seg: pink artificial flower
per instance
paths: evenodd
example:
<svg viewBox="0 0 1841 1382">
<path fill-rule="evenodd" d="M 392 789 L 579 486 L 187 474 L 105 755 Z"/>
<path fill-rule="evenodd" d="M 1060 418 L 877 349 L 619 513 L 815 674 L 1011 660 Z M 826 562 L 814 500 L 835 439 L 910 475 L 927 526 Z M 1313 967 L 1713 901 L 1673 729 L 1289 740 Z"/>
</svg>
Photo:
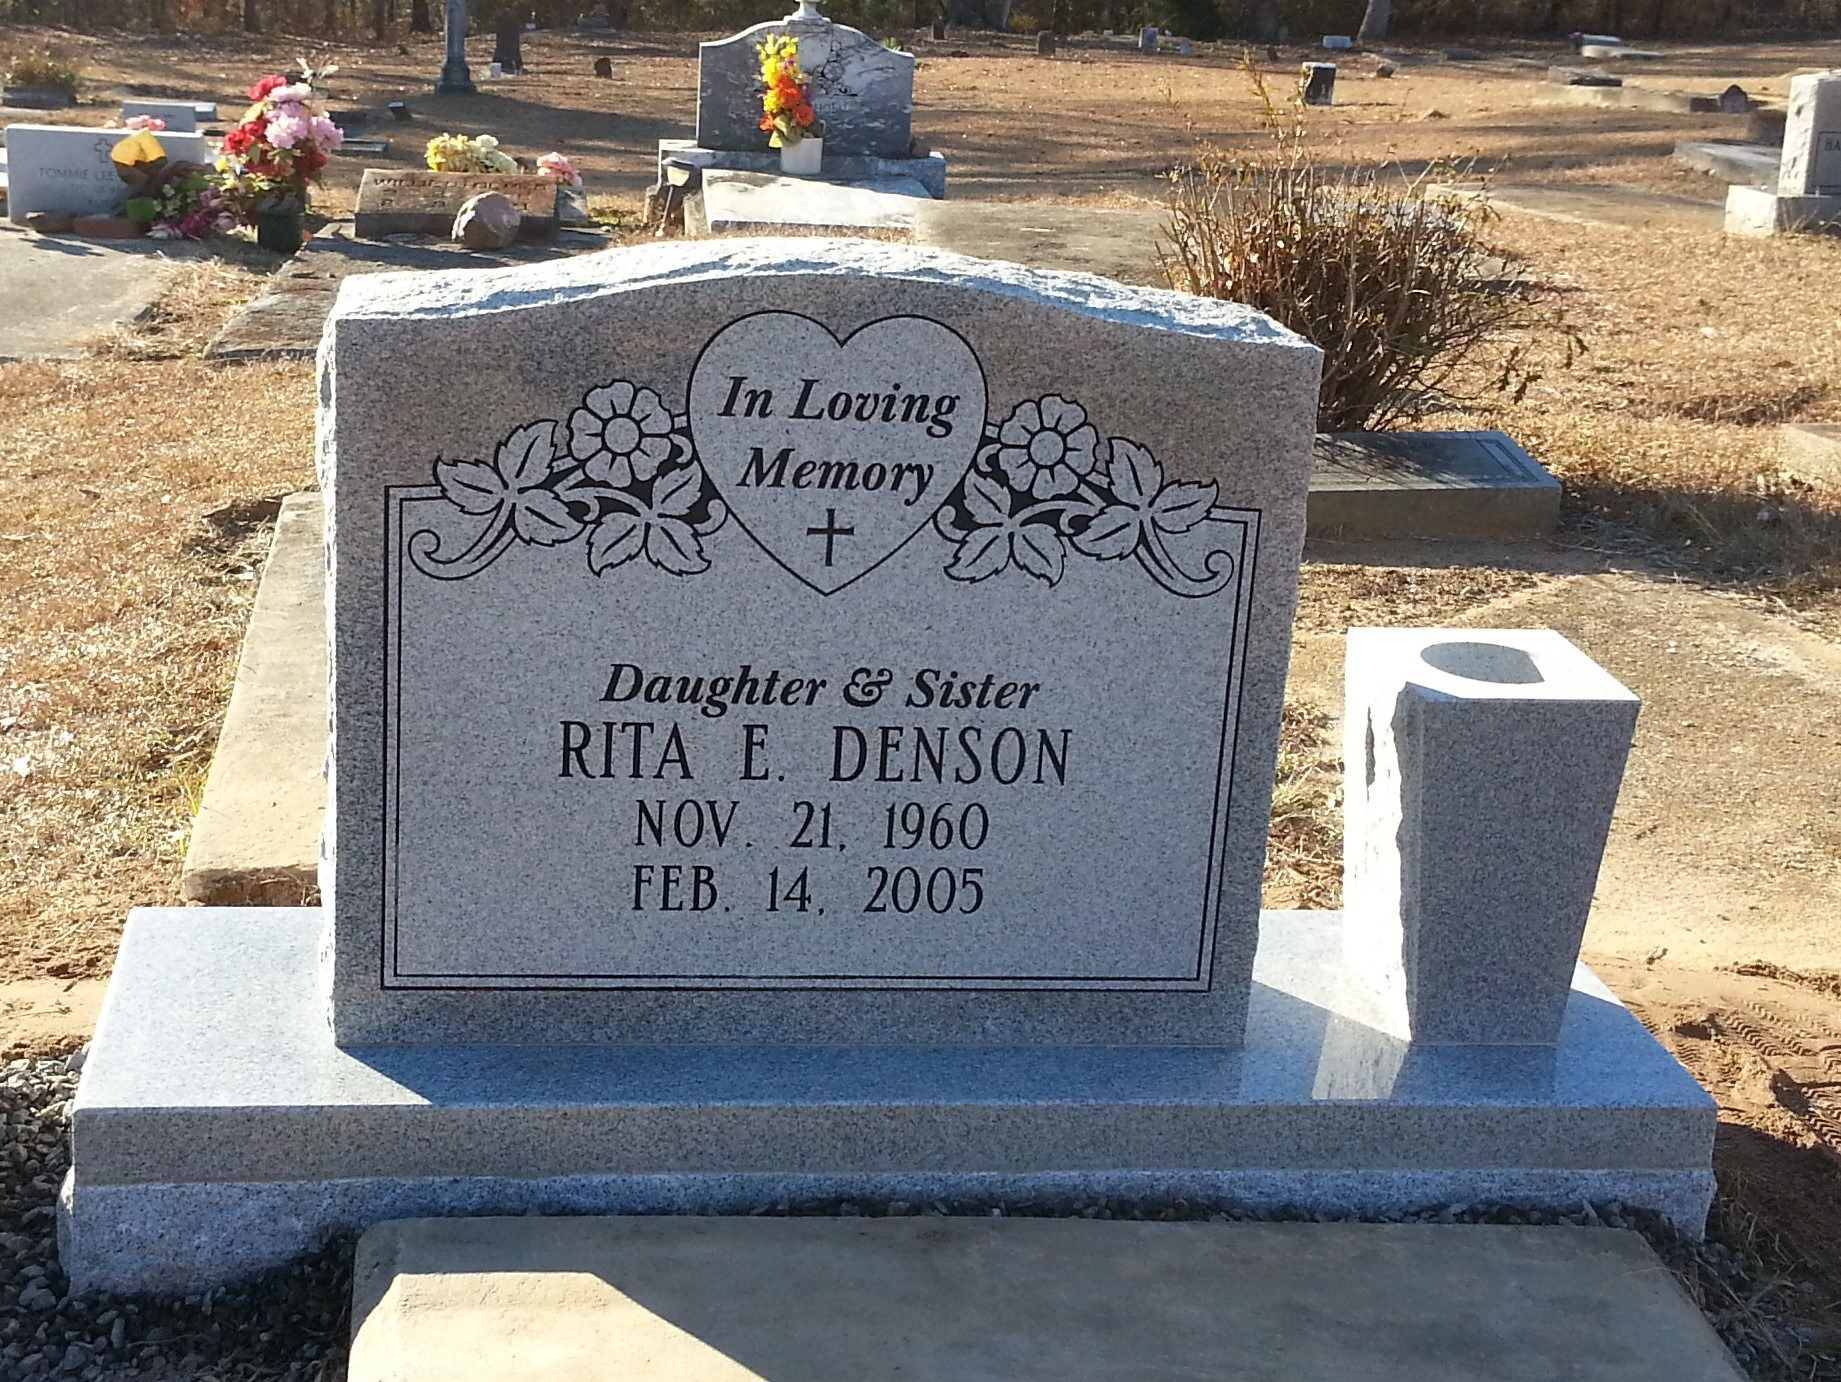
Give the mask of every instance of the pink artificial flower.
<svg viewBox="0 0 1841 1382">
<path fill-rule="evenodd" d="M 137 131 L 165 131 L 166 123 L 163 118 L 147 115 L 138 115 L 128 118 L 124 123 L 125 128 Z"/>
<path fill-rule="evenodd" d="M 310 99 L 313 93 L 310 85 L 302 83 L 276 87 L 270 91 L 267 98 L 273 105 L 278 106 L 285 103 L 300 104 Z"/>
<path fill-rule="evenodd" d="M 550 152 L 539 157 L 537 161 L 539 172 L 557 179 L 569 187 L 578 189 L 583 186 L 582 180 L 569 159 L 558 152 Z"/>
<path fill-rule="evenodd" d="M 279 108 L 269 116 L 266 137 L 268 142 L 277 149 L 292 149 L 297 143 L 309 137 L 311 128 L 309 119 L 295 106 L 295 113 L 290 113 L 284 108 Z"/>
<path fill-rule="evenodd" d="M 313 115 L 309 121 L 309 137 L 321 147 L 330 150 L 335 150 L 341 147 L 344 141 L 343 130 L 327 117 L 322 115 Z"/>
</svg>

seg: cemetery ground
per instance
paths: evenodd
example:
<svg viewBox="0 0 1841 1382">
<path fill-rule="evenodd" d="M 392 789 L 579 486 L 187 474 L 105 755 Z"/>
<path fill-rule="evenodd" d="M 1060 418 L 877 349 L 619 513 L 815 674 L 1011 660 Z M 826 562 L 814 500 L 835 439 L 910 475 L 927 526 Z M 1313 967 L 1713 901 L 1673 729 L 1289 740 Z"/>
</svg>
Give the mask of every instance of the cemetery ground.
<svg viewBox="0 0 1841 1382">
<path fill-rule="evenodd" d="M 1692 1277 L 1727 1322 L 1785 1313 L 1771 1273 L 1786 1272 L 1798 1317 L 1822 1328 L 1841 1323 L 1841 834 L 1834 780 L 1841 743 L 1841 497 L 1781 468 L 1777 424 L 1841 421 L 1841 315 L 1830 310 L 1841 243 L 1809 238 L 1729 242 L 1690 217 L 1634 229 L 1508 214 L 1490 228 L 1499 249 L 1551 286 L 1588 352 L 1568 369 L 1551 368 L 1518 403 L 1490 393 L 1425 425 L 1503 428 L 1566 483 L 1566 523 L 1552 543 L 1313 543 L 1305 573 L 1267 890 L 1271 906 L 1335 906 L 1339 865 L 1336 729 L 1343 629 L 1353 624 L 1550 625 L 1577 641 L 1645 700 L 1587 947 L 1587 959 L 1721 1101 L 1719 1239 L 1762 1265 L 1745 1277 Z M 253 250 L 184 254 L 152 312 L 74 361 L 0 364 L 0 1045 L 19 1055 L 64 1053 L 83 1041 L 128 908 L 176 900 L 176 880 L 280 494 L 312 487 L 313 381 L 308 363 L 207 366 L 201 352 L 233 306 L 257 292 L 276 261 Z M 220 98 L 228 115 L 247 76 L 306 56 L 339 62 L 333 105 L 374 110 L 403 95 L 419 119 L 377 130 L 395 141 L 389 157 L 336 160 L 326 211 L 348 210 L 362 167 L 413 167 L 427 138 L 445 128 L 492 132 L 519 154 L 561 149 L 584 171 L 597 215 L 633 235 L 656 144 L 694 103 L 695 41 L 676 36 L 529 37 L 530 76 L 443 102 L 425 92 L 438 44 L 321 49 L 291 40 L 75 39 L 91 89 L 73 119 L 100 124 L 118 87 Z M 1230 49 L 1146 60 L 1091 39 L 1047 63 L 1020 41 L 957 36 L 919 49 L 917 133 L 950 156 L 954 198 L 1153 207 L 1186 142 L 1183 119 L 1230 150 L 1259 144 L 1255 104 Z M 1418 168 L 1456 159 L 1503 180 L 1640 188 L 1715 204 L 1724 188 L 1668 161 L 1676 140 L 1726 135 L 1718 117 L 1536 104 L 1542 69 L 1566 58 L 1556 44 L 1493 45 L 1488 63 L 1402 65 L 1385 80 L 1349 63 L 1323 130 L 1351 160 L 1393 158 Z M 1841 62 L 1833 45 L 1684 48 L 1630 79 L 1710 95 L 1730 81 L 1781 100 L 1787 72 Z M 1780 1330 L 1760 1355 L 1759 1375 L 1818 1376 L 1829 1364 Z M 430 390 L 492 388 L 491 379 L 429 379 Z M 0 26 L 0 53 L 44 37 Z M 612 82 L 589 74 L 601 51 L 614 55 Z"/>
</svg>

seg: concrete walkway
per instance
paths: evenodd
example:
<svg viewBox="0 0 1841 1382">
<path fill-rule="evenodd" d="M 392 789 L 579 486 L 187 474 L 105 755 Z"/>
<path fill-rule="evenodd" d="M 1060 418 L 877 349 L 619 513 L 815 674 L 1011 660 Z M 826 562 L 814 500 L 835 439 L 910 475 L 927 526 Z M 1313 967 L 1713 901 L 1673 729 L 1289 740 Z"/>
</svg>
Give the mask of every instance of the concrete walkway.
<svg viewBox="0 0 1841 1382">
<path fill-rule="evenodd" d="M 1710 1328 L 1638 1235 L 1605 1229 L 1359 1224 L 1297 1224 L 942 1218 L 523 1218 L 396 1221 L 370 1230 L 358 1245 L 350 1382 L 881 1382 L 1157 1382 L 1207 1378 L 1220 1382 L 1546 1382 L 1737 1382 L 1740 1374 Z"/>
<path fill-rule="evenodd" d="M 70 358 L 80 355 L 87 340 L 140 315 L 160 293 L 175 260 L 151 242 L 120 243 L 42 236 L 0 225 L 0 362 L 25 359 Z"/>
</svg>

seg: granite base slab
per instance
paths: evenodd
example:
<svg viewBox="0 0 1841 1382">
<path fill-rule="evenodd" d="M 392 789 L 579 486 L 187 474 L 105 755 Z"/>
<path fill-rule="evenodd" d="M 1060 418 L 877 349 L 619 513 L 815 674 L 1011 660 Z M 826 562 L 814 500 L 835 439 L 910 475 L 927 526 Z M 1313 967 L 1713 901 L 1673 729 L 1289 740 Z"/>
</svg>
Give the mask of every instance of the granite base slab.
<svg viewBox="0 0 1841 1382">
<path fill-rule="evenodd" d="M 1004 1049 L 645 1047 L 339 1049 L 332 1042 L 317 984 L 323 918 L 316 908 L 148 909 L 132 915 L 73 1109 L 74 1166 L 61 1200 L 61 1257 L 77 1289 L 200 1289 L 276 1264 L 328 1237 L 396 1217 L 491 1213 L 742 1213 L 789 1197 L 990 1198 L 1076 1204 L 1096 1196 L 1165 1197 L 1374 1216 L 1428 1204 L 1498 1202 L 1565 1206 L 1613 1200 L 1654 1210 L 1698 1234 L 1712 1196 L 1713 1101 L 1586 969 L 1578 972 L 1557 1047 L 1412 1046 L 1383 1034 L 1343 972 L 1339 913 L 1266 913 L 1244 1049 Z"/>
<path fill-rule="evenodd" d="M 1783 233 L 1833 233 L 1841 224 L 1841 195 L 1781 195 L 1767 187 L 1729 186 L 1725 205 L 1724 230 L 1729 235 L 1760 237 Z"/>
<path fill-rule="evenodd" d="M 932 199 L 946 198 L 946 158 L 937 152 L 917 157 L 891 157 L 825 154 L 822 165 L 822 177 L 827 181 L 868 182 L 899 178 L 911 179 L 921 184 Z M 705 169 L 722 169 L 758 173 L 779 174 L 781 167 L 779 150 L 744 151 L 701 148 L 693 140 L 669 139 L 659 141 L 657 187 L 667 186 L 664 165 L 667 159 Z"/>
<path fill-rule="evenodd" d="M 687 229 L 691 234 L 778 233 L 788 230 L 843 232 L 872 231 L 900 235 L 912 233 L 916 209 L 933 201 L 923 186 L 910 177 L 844 182 L 725 170 L 709 170 L 703 176 L 701 189 L 690 200 L 686 210 Z"/>
</svg>

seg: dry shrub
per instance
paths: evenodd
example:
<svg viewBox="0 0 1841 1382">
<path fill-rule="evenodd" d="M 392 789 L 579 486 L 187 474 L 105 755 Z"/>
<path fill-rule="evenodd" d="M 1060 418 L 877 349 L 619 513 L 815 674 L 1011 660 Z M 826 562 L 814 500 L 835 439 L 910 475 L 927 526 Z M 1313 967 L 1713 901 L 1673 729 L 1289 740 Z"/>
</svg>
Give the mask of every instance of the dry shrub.
<svg viewBox="0 0 1841 1382">
<path fill-rule="evenodd" d="M 47 48 L 23 51 L 13 56 L 0 71 L 0 88 L 9 87 L 48 89 L 74 93 L 79 86 L 81 74 L 77 68 L 55 55 Z"/>
<path fill-rule="evenodd" d="M 1243 66 L 1260 97 L 1273 142 L 1269 156 L 1234 157 L 1204 143 L 1193 166 L 1179 171 L 1160 258 L 1172 288 L 1251 305 L 1315 343 L 1325 354 L 1318 420 L 1319 431 L 1381 430 L 1413 424 L 1431 410 L 1472 397 L 1477 387 L 1521 396 L 1539 376 L 1530 365 L 1537 347 L 1556 337 L 1569 365 L 1578 340 L 1546 309 L 1544 291 L 1506 276 L 1481 236 L 1493 214 L 1480 198 L 1435 192 L 1428 178 L 1407 179 L 1383 167 L 1349 167 L 1326 161 L 1308 135 L 1300 95 L 1281 113 L 1258 70 L 1249 60 Z"/>
</svg>

